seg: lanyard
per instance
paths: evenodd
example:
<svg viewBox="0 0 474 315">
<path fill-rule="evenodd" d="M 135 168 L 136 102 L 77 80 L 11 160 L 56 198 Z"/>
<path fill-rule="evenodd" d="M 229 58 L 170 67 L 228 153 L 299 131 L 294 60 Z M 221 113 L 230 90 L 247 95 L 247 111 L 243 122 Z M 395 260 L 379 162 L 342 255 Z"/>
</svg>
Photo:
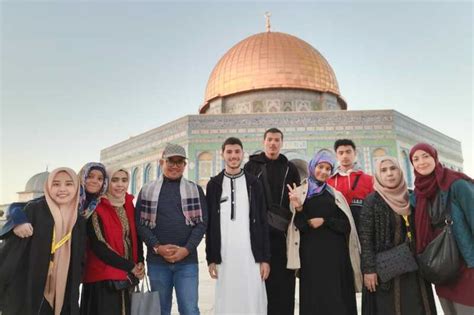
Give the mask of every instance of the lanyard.
<svg viewBox="0 0 474 315">
<path fill-rule="evenodd" d="M 71 239 L 71 232 L 67 233 L 59 242 L 55 243 L 56 236 L 54 226 L 53 228 L 53 236 L 51 250 L 50 267 L 52 267 L 53 263 L 54 255 L 56 251 L 68 241 Z"/>
</svg>

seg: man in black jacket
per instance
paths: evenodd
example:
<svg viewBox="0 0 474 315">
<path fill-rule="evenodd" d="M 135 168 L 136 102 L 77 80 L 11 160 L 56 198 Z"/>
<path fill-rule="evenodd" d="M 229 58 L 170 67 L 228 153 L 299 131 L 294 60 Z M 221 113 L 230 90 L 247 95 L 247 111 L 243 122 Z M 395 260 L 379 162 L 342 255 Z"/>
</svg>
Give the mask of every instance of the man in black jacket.
<svg viewBox="0 0 474 315">
<path fill-rule="evenodd" d="M 225 169 L 216 176 L 211 178 L 207 186 L 208 222 L 206 238 L 206 251 L 210 275 L 213 279 L 217 279 L 215 305 L 214 310 L 216 314 L 265 314 L 267 309 L 267 301 L 265 283 L 270 271 L 270 248 L 265 201 L 263 197 L 263 187 L 256 177 L 242 170 L 243 149 L 241 141 L 237 138 L 231 137 L 226 140 L 222 146 L 222 156 L 225 162 Z"/>
<path fill-rule="evenodd" d="M 265 198 L 267 206 L 267 213 L 270 235 L 271 263 L 270 261 L 271 273 L 266 282 L 266 286 L 268 299 L 268 314 L 294 314 L 295 278 L 295 272 L 286 268 L 287 263 L 286 246 L 286 232 L 291 219 L 291 213 L 289 209 L 289 201 L 287 184 L 293 185 L 294 184 L 299 185 L 300 181 L 300 177 L 295 165 L 288 160 L 280 151 L 283 144 L 283 134 L 278 128 L 271 128 L 266 131 L 264 135 L 264 152 L 250 156 L 250 160 L 246 164 L 244 168 L 248 172 L 257 176 L 261 181 L 263 185 Z"/>
</svg>

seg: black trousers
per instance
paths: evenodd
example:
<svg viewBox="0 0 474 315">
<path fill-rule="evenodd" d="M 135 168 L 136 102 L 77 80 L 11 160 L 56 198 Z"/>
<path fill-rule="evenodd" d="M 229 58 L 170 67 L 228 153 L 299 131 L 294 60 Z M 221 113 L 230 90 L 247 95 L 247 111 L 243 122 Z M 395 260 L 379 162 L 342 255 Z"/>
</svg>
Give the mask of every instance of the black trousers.
<svg viewBox="0 0 474 315">
<path fill-rule="evenodd" d="M 130 315 L 131 311 L 131 306 L 130 295 L 128 289 L 118 291 L 112 288 L 108 280 L 83 284 L 83 288 L 81 298 L 80 315 L 119 315 L 123 314 Z"/>
<path fill-rule="evenodd" d="M 287 261 L 286 250 L 286 234 L 270 227 L 271 258 L 270 267 L 270 273 L 269 277 L 266 281 L 266 286 L 268 305 L 267 310 L 269 315 L 294 315 L 295 291 L 295 271 L 286 268 Z"/>
</svg>

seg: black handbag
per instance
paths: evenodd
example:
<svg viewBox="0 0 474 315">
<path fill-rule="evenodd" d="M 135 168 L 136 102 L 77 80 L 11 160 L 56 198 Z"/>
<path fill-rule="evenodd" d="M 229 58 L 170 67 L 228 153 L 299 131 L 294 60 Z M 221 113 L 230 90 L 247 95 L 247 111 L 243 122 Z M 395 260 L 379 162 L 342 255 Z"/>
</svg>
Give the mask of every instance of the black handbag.
<svg viewBox="0 0 474 315">
<path fill-rule="evenodd" d="M 396 277 L 405 273 L 412 272 L 418 270 L 418 265 L 412 252 L 411 251 L 407 242 L 404 242 L 399 245 L 388 250 L 377 254 L 376 257 L 376 271 L 378 275 L 382 282 L 387 282 Z"/>
<path fill-rule="evenodd" d="M 291 211 L 282 206 L 284 190 L 285 185 L 283 185 L 282 193 L 280 203 L 273 202 L 272 195 L 268 179 L 266 166 L 265 164 L 261 166 L 261 174 L 262 174 L 260 178 L 264 189 L 267 206 L 267 221 L 270 226 L 282 232 L 286 232 L 291 219 Z M 288 173 L 288 166 L 286 173 Z M 285 180 L 286 176 L 285 174 Z"/>
<path fill-rule="evenodd" d="M 447 283 L 456 278 L 459 274 L 461 262 L 459 256 L 459 252 L 452 228 L 453 221 L 450 218 L 449 214 L 446 214 L 445 224 L 440 234 L 431 241 L 426 247 L 423 252 L 417 255 L 418 263 L 420 267 L 420 272 L 423 278 L 434 284 L 440 284 Z"/>
<path fill-rule="evenodd" d="M 396 246 L 388 250 L 376 254 L 376 272 L 382 282 L 387 282 L 400 275 L 418 270 L 418 265 L 408 243 L 411 238 L 407 237 L 407 240 Z M 396 225 L 394 242 L 396 244 L 400 243 L 401 235 L 400 216 L 396 215 Z M 409 225 L 406 223 L 407 230 L 409 231 Z"/>
<path fill-rule="evenodd" d="M 109 280 L 108 282 L 110 287 L 114 290 L 120 291 L 126 289 L 130 289 L 134 287 L 139 284 L 139 279 L 129 272 L 127 275 L 127 279 L 123 280 Z"/>
<path fill-rule="evenodd" d="M 422 277 L 432 283 L 437 284 L 447 283 L 459 276 L 461 261 L 459 252 L 452 228 L 453 221 L 451 217 L 450 198 L 449 193 L 447 197 L 447 204 L 443 205 L 441 194 L 438 194 L 432 204 L 430 204 L 427 210 L 431 218 L 431 223 L 434 228 L 442 229 L 441 231 L 426 247 L 423 252 L 417 255 L 417 259 Z"/>
</svg>

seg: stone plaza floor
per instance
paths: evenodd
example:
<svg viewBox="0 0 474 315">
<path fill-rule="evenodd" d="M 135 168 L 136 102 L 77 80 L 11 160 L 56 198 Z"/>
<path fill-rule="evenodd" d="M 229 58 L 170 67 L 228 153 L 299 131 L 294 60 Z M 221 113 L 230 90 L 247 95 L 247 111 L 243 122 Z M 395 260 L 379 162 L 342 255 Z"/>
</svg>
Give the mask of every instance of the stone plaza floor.
<svg viewBox="0 0 474 315">
<path fill-rule="evenodd" d="M 215 280 L 211 279 L 208 273 L 207 264 L 205 258 L 205 246 L 203 241 L 198 248 L 199 262 L 199 305 L 200 311 L 202 315 L 213 315 L 214 300 Z M 299 303 L 298 299 L 299 293 L 299 284 L 297 279 L 296 287 L 295 302 L 295 315 L 299 314 Z M 173 294 L 173 299 L 172 314 L 179 314 L 175 296 Z M 361 294 L 356 294 L 357 301 L 358 313 L 361 314 Z M 436 296 L 435 296 L 438 315 L 444 314 L 441 308 L 438 300 Z M 251 315 L 249 314 L 234 314 L 237 315 Z"/>
<path fill-rule="evenodd" d="M 200 311 L 202 315 L 209 315 L 214 314 L 213 310 L 214 304 L 215 284 L 215 280 L 211 279 L 208 272 L 207 263 L 205 257 L 205 250 L 204 239 L 198 247 L 199 267 L 199 305 Z M 299 284 L 297 279 L 296 287 L 295 302 L 295 314 L 299 314 Z M 361 294 L 356 294 L 358 314 L 361 314 Z M 176 302 L 175 296 L 173 296 L 173 303 L 172 314 L 179 314 Z M 435 296 L 436 301 L 438 314 L 443 314 L 443 313 L 438 300 Z M 234 314 L 237 315 L 250 315 L 248 314 Z"/>
</svg>

